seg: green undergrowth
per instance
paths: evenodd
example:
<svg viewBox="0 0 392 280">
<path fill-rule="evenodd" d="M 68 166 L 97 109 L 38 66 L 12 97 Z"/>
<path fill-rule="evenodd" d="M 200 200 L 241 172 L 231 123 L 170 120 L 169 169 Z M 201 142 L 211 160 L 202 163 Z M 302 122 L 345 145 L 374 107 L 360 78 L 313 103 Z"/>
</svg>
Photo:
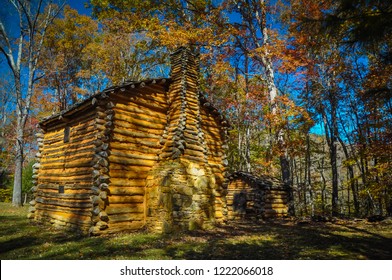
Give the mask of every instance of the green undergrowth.
<svg viewBox="0 0 392 280">
<path fill-rule="evenodd" d="M 298 224 L 293 221 L 270 222 L 260 223 L 256 225 L 251 223 L 231 224 L 208 231 L 196 231 L 164 235 L 143 232 L 129 233 L 95 237 L 87 237 L 64 231 L 56 230 L 49 226 L 35 224 L 27 219 L 27 207 L 15 208 L 8 203 L 0 203 L 0 259 L 39 259 L 43 260 L 58 259 L 172 259 L 278 259 L 392 259 L 392 224 L 391 220 L 375 223 L 370 223 L 363 221 L 338 220 L 333 223 L 318 223 Z"/>
</svg>

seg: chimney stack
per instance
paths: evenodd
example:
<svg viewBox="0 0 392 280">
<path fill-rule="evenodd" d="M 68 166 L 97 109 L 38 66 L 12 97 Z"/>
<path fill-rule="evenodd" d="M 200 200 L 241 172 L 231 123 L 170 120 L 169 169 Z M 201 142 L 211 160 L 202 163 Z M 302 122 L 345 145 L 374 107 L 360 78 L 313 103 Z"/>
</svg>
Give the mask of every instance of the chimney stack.
<svg viewBox="0 0 392 280">
<path fill-rule="evenodd" d="M 201 126 L 199 91 L 199 72 L 198 57 L 185 47 L 181 47 L 171 55 L 171 83 L 168 94 L 170 105 L 167 129 L 165 135 L 164 146 L 161 159 L 169 158 L 173 159 L 177 159 L 181 157 L 192 159 L 192 157 L 196 157 L 198 161 L 207 162 L 206 147 Z M 197 146 L 205 149 L 198 151 L 188 149 L 191 146 Z"/>
<path fill-rule="evenodd" d="M 170 232 L 177 229 L 184 229 L 209 228 L 215 224 L 216 206 L 215 202 L 217 191 L 216 179 L 211 167 L 208 163 L 208 147 L 204 138 L 199 95 L 199 74 L 198 57 L 185 47 L 181 47 L 171 55 L 171 83 L 168 91 L 169 107 L 167 115 L 167 125 L 161 143 L 163 147 L 157 165 L 153 167 L 146 185 L 146 225 L 151 231 Z"/>
</svg>

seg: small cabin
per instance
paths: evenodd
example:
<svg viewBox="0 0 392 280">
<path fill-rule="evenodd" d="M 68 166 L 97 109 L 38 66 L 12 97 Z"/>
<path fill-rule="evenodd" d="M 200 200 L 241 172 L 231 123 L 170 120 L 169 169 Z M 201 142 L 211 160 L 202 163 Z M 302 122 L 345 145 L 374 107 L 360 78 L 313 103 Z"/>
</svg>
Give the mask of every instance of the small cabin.
<svg viewBox="0 0 392 280">
<path fill-rule="evenodd" d="M 77 229 L 94 235 L 145 228 L 155 232 L 169 232 L 179 229 L 209 228 L 224 221 L 226 216 L 226 161 L 227 122 L 200 92 L 198 77 L 198 57 L 183 46 L 171 55 L 171 73 L 169 78 L 150 79 L 136 82 L 127 82 L 107 89 L 90 97 L 66 110 L 42 120 L 39 124 L 37 162 L 33 169 L 34 199 L 31 203 L 29 218 L 68 228 Z"/>
<path fill-rule="evenodd" d="M 228 183 L 226 200 L 227 204 L 228 220 L 254 220 L 274 218 L 280 218 L 288 216 L 288 210 L 289 188 L 276 179 L 268 176 L 256 176 L 243 172 L 236 172 L 229 176 L 229 183 Z"/>
</svg>

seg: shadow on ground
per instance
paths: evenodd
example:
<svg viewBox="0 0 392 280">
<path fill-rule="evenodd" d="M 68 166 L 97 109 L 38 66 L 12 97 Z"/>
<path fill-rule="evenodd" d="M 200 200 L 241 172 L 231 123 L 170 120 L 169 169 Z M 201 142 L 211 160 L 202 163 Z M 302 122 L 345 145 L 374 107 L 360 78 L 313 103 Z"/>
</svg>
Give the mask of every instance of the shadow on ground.
<svg viewBox="0 0 392 280">
<path fill-rule="evenodd" d="M 146 233 L 142 232 L 95 237 L 84 237 L 73 233 L 55 230 L 47 226 L 30 224 L 26 218 L 10 215 L 0 217 L 0 259 L 153 259 L 241 259 L 267 259 L 271 260 L 292 259 L 392 259 L 391 225 L 379 231 L 371 226 L 361 226 L 351 223 L 312 223 L 301 225 L 291 222 L 265 222 L 257 224 L 246 222 L 226 225 L 210 231 L 195 231 L 178 234 L 163 235 Z"/>
</svg>

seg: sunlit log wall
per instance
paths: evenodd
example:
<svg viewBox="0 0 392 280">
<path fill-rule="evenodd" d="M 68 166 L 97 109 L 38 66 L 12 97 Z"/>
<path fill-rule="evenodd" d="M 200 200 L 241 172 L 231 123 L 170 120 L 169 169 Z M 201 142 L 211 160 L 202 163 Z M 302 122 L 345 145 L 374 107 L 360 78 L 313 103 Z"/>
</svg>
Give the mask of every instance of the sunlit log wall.
<svg viewBox="0 0 392 280">
<path fill-rule="evenodd" d="M 129 86 L 121 93 L 112 95 L 112 99 L 115 104 L 114 109 L 114 127 L 110 143 L 110 154 L 108 158 L 110 165 L 110 182 L 108 204 L 105 211 L 108 216 L 109 224 L 108 232 L 141 229 L 145 224 L 145 188 L 147 176 L 153 165 L 157 163 L 159 154 L 162 146 L 161 140 L 167 121 L 168 104 L 163 79 L 157 83 L 139 84 L 136 90 Z"/>
<path fill-rule="evenodd" d="M 256 220 L 264 218 L 273 218 L 286 217 L 288 214 L 288 188 L 284 186 L 281 182 L 275 179 L 264 176 L 257 177 L 247 173 L 241 172 L 237 172 L 229 176 L 229 182 L 227 192 L 227 200 L 228 220 Z"/>
<path fill-rule="evenodd" d="M 37 133 L 39 150 L 36 156 L 38 161 L 34 166 L 34 171 L 33 180 L 35 184 L 34 190 L 35 198 L 31 203 L 30 212 L 32 216 L 39 220 L 48 221 L 54 224 L 84 230 L 88 230 L 91 225 L 91 215 L 92 203 L 90 197 L 92 194 L 92 185 L 93 157 L 95 146 L 96 135 L 95 122 L 96 112 L 90 108 L 84 111 L 82 115 L 72 118 L 72 121 L 64 118 L 60 115 L 55 123 L 46 129 Z"/>
</svg>

